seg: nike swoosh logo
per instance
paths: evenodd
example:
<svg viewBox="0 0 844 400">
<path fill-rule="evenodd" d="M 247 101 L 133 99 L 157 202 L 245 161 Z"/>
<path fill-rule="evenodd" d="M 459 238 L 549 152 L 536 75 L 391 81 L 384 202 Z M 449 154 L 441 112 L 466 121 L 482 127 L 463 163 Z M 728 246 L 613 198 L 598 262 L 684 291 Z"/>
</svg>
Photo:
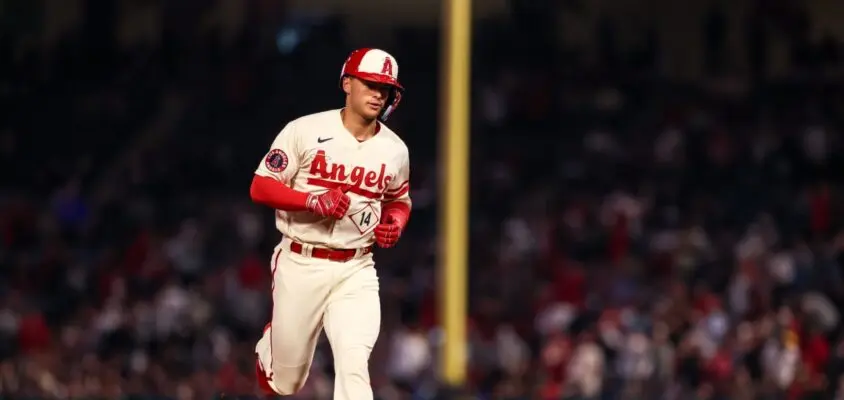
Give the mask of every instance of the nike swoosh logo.
<svg viewBox="0 0 844 400">
<path fill-rule="evenodd" d="M 333 137 L 329 138 L 322 139 L 324 138 L 319 138 L 317 139 L 318 143 L 323 143 L 333 139 Z"/>
</svg>

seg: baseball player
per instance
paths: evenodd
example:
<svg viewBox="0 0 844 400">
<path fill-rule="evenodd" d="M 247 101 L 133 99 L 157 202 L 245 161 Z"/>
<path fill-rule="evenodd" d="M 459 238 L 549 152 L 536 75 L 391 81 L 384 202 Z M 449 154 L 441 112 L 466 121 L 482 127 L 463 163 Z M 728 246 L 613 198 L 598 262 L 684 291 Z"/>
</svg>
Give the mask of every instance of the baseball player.
<svg viewBox="0 0 844 400">
<path fill-rule="evenodd" d="M 410 216 L 411 202 L 409 195 L 409 155 L 405 143 L 383 123 L 399 103 L 403 89 L 397 79 L 399 66 L 391 55 L 379 49 L 360 49 L 351 53 L 342 68 L 340 85 L 345 94 L 345 107 L 301 117 L 287 124 L 277 136 L 255 172 L 250 192 L 253 201 L 275 209 L 276 226 L 283 236 L 271 257 L 273 310 L 272 317 L 255 349 L 257 356 L 256 372 L 261 389 L 268 394 L 291 395 L 301 389 L 307 378 L 320 332 L 324 328 L 334 355 L 335 378 L 334 399 L 373 399 L 368 370 L 368 360 L 380 330 L 379 284 L 371 251 L 374 244 L 384 248 L 394 246 L 402 233 Z"/>
</svg>

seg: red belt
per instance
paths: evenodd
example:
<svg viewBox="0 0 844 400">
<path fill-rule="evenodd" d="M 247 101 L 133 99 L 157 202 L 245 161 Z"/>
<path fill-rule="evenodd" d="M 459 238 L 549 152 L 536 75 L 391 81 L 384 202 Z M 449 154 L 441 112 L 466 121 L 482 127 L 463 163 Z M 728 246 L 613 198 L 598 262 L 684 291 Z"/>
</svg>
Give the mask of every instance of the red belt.
<svg viewBox="0 0 844 400">
<path fill-rule="evenodd" d="M 358 249 L 337 249 L 313 248 L 309 257 L 331 260 L 329 261 L 346 262 L 358 256 L 362 256 L 370 253 L 372 249 L 371 247 L 366 247 L 358 254 Z M 290 251 L 298 254 L 303 255 L 303 244 L 296 242 L 290 242 Z"/>
</svg>

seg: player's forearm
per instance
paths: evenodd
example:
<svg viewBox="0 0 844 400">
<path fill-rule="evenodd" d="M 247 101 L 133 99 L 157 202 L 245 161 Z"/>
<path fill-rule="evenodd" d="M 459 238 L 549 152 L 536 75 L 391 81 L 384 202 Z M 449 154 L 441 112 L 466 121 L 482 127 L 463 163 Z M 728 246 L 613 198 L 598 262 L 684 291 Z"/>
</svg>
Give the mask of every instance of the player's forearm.
<svg viewBox="0 0 844 400">
<path fill-rule="evenodd" d="M 306 211 L 309 197 L 307 193 L 296 191 L 283 183 L 275 179 L 258 175 L 254 175 L 250 190 L 250 195 L 253 202 L 267 206 L 277 210 L 290 211 Z"/>
<path fill-rule="evenodd" d="M 402 230 L 406 225 L 411 213 L 411 206 L 406 202 L 399 200 L 392 201 L 383 203 L 382 208 L 382 218 L 391 217 L 393 221 L 401 226 Z"/>
</svg>

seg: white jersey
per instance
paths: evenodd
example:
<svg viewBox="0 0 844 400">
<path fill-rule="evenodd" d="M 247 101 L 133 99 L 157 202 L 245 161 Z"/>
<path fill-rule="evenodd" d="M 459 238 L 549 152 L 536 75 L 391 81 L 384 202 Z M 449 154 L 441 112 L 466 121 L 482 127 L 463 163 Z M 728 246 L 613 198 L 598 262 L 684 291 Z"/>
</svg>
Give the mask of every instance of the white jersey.
<svg viewBox="0 0 844 400">
<path fill-rule="evenodd" d="M 348 192 L 351 202 L 345 217 L 341 219 L 323 218 L 306 211 L 294 212 L 276 210 L 275 216 L 277 229 L 285 236 L 295 241 L 315 246 L 336 249 L 355 249 L 369 246 L 374 243 L 373 229 L 380 222 L 382 203 L 397 201 L 403 202 L 410 206 L 409 187 L 409 153 L 406 145 L 393 131 L 380 122 L 377 134 L 361 143 L 343 126 L 340 109 L 305 116 L 288 123 L 276 137 L 267 154 L 256 169 L 255 174 L 275 179 L 301 192 L 319 194 L 340 186 L 347 185 L 351 187 Z"/>
</svg>

